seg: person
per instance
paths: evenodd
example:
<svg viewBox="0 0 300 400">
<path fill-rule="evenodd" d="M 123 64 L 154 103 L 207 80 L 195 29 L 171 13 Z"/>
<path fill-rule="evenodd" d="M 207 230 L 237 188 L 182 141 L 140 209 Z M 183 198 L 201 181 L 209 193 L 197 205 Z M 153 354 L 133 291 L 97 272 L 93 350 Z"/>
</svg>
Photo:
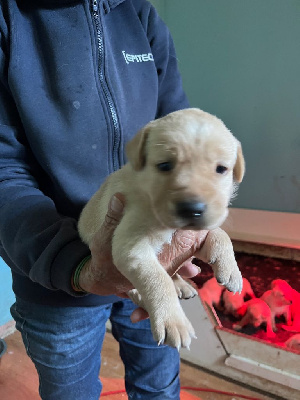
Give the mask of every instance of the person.
<svg viewBox="0 0 300 400">
<path fill-rule="evenodd" d="M 183 89 L 172 39 L 168 30 L 151 4 L 144 0 L 1 0 L 0 15 L 0 255 L 11 269 L 16 300 L 10 311 L 21 333 L 28 355 L 33 361 L 39 376 L 39 390 L 41 398 L 47 400 L 93 400 L 99 398 L 102 386 L 99 379 L 100 355 L 107 319 L 111 319 L 113 335 L 119 343 L 121 356 L 125 366 L 125 381 L 129 399 L 179 399 L 179 356 L 177 350 L 154 342 L 145 310 L 138 309 L 125 295 L 132 286 L 116 269 L 111 258 L 111 241 L 114 230 L 121 218 L 126 201 L 122 194 L 116 194 L 111 200 L 106 219 L 89 249 L 79 238 L 77 224 L 80 211 L 108 175 L 126 163 L 124 145 L 143 125 L 172 111 L 189 107 Z M 171 275 L 186 259 L 186 273 L 190 276 L 198 272 L 190 263 L 196 232 L 180 231 L 174 236 L 172 243 L 164 248 L 160 257 L 163 265 Z M 79 278 L 80 288 L 74 285 L 74 273 L 83 265 Z"/>
</svg>

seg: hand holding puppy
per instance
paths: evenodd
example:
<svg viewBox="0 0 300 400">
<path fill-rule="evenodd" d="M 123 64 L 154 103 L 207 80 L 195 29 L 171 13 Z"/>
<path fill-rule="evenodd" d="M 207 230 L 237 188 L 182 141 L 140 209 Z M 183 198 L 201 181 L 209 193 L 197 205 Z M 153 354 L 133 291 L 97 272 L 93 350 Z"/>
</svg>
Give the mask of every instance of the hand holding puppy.
<svg viewBox="0 0 300 400">
<path fill-rule="evenodd" d="M 85 264 L 79 276 L 79 285 L 84 291 L 98 295 L 104 296 L 113 294 L 124 297 L 125 293 L 133 288 L 132 284 L 124 277 L 114 265 L 111 252 L 112 240 L 113 234 L 122 217 L 122 214 L 124 206 L 124 199 L 119 193 L 117 196 L 113 196 L 109 204 L 108 210 L 103 223 L 101 227 L 95 235 L 89 246 L 91 251 L 91 258 Z"/>
<path fill-rule="evenodd" d="M 104 296 L 114 294 L 123 297 L 128 297 L 126 293 L 133 288 L 132 284 L 125 278 L 113 264 L 111 250 L 111 243 L 114 231 L 121 219 L 125 201 L 124 197 L 119 193 L 112 197 L 104 222 L 100 229 L 95 236 L 90 245 L 91 253 L 92 257 L 85 264 L 80 274 L 79 280 L 79 284 L 82 289 L 90 293 Z M 182 266 L 182 271 L 178 271 L 186 277 L 192 277 L 199 273 L 199 269 L 189 261 L 197 249 L 205 239 L 208 231 L 176 231 L 170 244 L 165 245 L 159 257 L 161 263 L 171 276 Z"/>
</svg>

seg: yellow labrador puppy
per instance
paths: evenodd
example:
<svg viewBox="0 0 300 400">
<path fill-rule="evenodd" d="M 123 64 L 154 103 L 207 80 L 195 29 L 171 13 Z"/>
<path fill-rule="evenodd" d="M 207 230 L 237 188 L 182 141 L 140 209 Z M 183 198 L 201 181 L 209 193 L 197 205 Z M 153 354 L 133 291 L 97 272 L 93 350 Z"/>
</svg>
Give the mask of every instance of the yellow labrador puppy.
<svg viewBox="0 0 300 400">
<path fill-rule="evenodd" d="M 130 291 L 129 296 L 149 313 L 154 339 L 160 344 L 165 343 L 177 348 L 189 347 L 194 331 L 179 302 L 178 294 L 185 298 L 193 296 L 196 292 L 190 285 L 177 275 L 172 279 L 159 262 L 157 256 L 165 243 L 170 243 L 173 234 L 177 229 L 208 230 L 203 246 L 196 252 L 195 257 L 211 264 L 217 281 L 231 291 L 240 292 L 242 288 L 242 278 L 234 257 L 231 241 L 225 232 L 218 228 L 226 219 L 228 212 L 228 204 L 244 174 L 244 161 L 240 143 L 218 118 L 198 109 L 192 108 L 174 112 L 160 119 L 150 122 L 129 142 L 126 149 L 129 162 L 122 168 L 111 175 L 91 199 L 83 210 L 79 222 L 78 229 L 83 241 L 89 244 L 103 222 L 111 196 L 118 191 L 126 196 L 126 205 L 124 215 L 114 234 L 112 246 L 113 261 L 118 269 L 133 285 L 136 289 Z"/>
</svg>

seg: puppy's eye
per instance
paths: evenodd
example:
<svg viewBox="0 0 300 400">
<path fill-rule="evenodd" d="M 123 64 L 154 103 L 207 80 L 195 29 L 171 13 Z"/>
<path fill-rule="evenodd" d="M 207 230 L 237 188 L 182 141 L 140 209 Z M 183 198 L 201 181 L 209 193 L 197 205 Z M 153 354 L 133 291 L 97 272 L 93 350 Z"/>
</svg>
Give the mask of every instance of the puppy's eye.
<svg viewBox="0 0 300 400">
<path fill-rule="evenodd" d="M 168 172 L 172 170 L 173 168 L 174 170 L 174 163 L 171 161 L 167 161 L 169 162 L 163 162 L 156 165 L 156 167 L 159 171 L 164 172 Z"/>
<path fill-rule="evenodd" d="M 220 165 L 219 164 L 216 168 L 216 172 L 219 174 L 223 174 L 227 171 L 227 167 Z"/>
</svg>

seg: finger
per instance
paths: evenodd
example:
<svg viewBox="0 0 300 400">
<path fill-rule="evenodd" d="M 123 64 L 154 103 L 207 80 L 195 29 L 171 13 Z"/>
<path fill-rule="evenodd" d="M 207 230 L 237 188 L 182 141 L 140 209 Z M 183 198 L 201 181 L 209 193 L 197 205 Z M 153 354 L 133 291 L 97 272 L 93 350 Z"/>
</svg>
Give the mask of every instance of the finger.
<svg viewBox="0 0 300 400">
<path fill-rule="evenodd" d="M 191 278 L 197 275 L 201 272 L 201 269 L 197 266 L 194 264 L 193 264 L 191 260 L 187 260 L 180 268 L 178 272 L 180 276 L 187 278 Z"/>
<path fill-rule="evenodd" d="M 136 323 L 142 320 L 149 318 L 149 314 L 143 308 L 139 307 L 140 308 L 135 309 L 131 315 L 131 317 L 130 318 L 132 323 Z"/>
</svg>

